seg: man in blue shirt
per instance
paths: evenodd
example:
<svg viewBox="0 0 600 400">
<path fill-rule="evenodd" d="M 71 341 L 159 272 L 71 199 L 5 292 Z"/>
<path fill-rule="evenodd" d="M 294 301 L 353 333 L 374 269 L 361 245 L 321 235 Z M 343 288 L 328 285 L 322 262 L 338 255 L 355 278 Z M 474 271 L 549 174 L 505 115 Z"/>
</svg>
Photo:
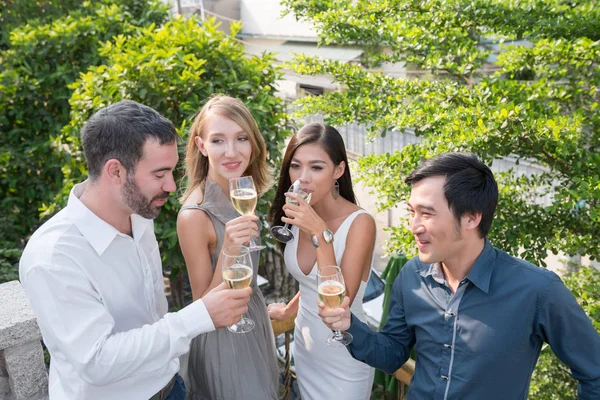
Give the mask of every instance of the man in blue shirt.
<svg viewBox="0 0 600 400">
<path fill-rule="evenodd" d="M 394 283 L 390 309 L 386 325 L 379 333 L 373 332 L 363 323 L 350 314 L 347 297 L 341 308 L 330 310 L 319 304 L 321 318 L 331 328 L 350 332 L 354 338 L 348 349 L 354 358 L 391 374 L 407 360 L 413 347 L 416 354 L 416 368 L 409 390 L 409 399 L 508 400 L 527 398 L 530 379 L 544 342 L 549 343 L 555 354 L 571 368 L 573 376 L 579 383 L 579 399 L 600 400 L 600 337 L 574 297 L 555 273 L 511 256 L 493 247 L 486 237 L 491 225 L 498 198 L 498 189 L 491 170 L 470 153 L 446 153 L 426 161 L 405 180 L 412 188 L 408 203 L 410 228 L 416 240 L 419 255 L 406 264 Z"/>
</svg>

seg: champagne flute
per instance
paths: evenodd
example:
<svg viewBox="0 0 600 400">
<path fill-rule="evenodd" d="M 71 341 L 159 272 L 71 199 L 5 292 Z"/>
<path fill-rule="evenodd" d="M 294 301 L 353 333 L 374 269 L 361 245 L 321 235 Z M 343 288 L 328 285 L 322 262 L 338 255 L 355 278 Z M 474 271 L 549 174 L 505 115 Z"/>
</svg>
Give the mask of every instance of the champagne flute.
<svg viewBox="0 0 600 400">
<path fill-rule="evenodd" d="M 270 231 L 274 238 L 280 242 L 287 243 L 294 239 L 293 233 L 289 228 L 289 224 L 287 223 L 283 226 L 276 226 L 272 227 Z M 312 193 L 308 192 L 300 186 L 300 181 L 296 180 L 289 188 L 288 192 L 292 193 L 296 193 L 300 195 L 306 203 L 310 203 Z M 295 199 L 290 197 L 286 197 L 286 203 L 291 204 L 298 205 L 298 203 Z"/>
<path fill-rule="evenodd" d="M 221 258 L 222 264 L 222 273 L 223 279 L 230 289 L 242 289 L 249 286 L 253 277 L 253 268 L 249 250 L 246 246 L 232 245 L 222 250 Z M 228 327 L 228 330 L 235 333 L 245 333 L 251 331 L 255 325 L 254 321 L 242 314 L 241 321 Z"/>
<path fill-rule="evenodd" d="M 341 270 L 338 266 L 327 266 L 317 271 L 317 289 L 320 300 L 324 303 L 327 308 L 331 309 L 335 309 L 341 306 L 346 293 L 344 279 Z M 335 330 L 333 335 L 328 337 L 326 343 L 331 346 L 347 346 L 352 342 L 353 338 L 351 334 L 347 332 L 342 332 L 339 330 Z"/>
<path fill-rule="evenodd" d="M 244 216 L 253 214 L 257 203 L 257 192 L 253 180 L 251 176 L 246 176 L 242 177 L 229 179 L 230 196 L 234 207 L 240 214 Z M 251 235 L 248 250 L 251 251 L 258 251 L 266 248 L 264 246 L 256 244 L 252 236 Z"/>
</svg>

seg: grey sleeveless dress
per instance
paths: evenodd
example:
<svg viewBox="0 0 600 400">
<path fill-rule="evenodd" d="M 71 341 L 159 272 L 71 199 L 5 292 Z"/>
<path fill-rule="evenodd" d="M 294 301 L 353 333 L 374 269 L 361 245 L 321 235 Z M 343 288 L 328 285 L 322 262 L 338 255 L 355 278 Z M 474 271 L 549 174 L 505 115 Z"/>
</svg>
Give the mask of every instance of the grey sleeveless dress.
<svg viewBox="0 0 600 400">
<path fill-rule="evenodd" d="M 256 323 L 254 329 L 247 333 L 235 334 L 224 328 L 197 336 L 192 341 L 188 359 L 187 398 L 195 400 L 269 400 L 278 398 L 278 387 L 279 377 L 273 333 L 262 293 L 257 286 L 258 252 L 251 252 L 254 273 L 251 285 L 253 292 L 248 306 L 249 310 L 246 315 Z M 239 216 L 228 197 L 217 183 L 207 180 L 205 186 L 203 204 L 184 206 L 181 210 L 193 208 L 206 212 L 213 224 L 217 238 L 215 253 L 210 255 L 213 269 L 222 267 L 216 263 L 224 241 L 225 223 Z M 257 243 L 261 238 L 254 238 Z"/>
</svg>

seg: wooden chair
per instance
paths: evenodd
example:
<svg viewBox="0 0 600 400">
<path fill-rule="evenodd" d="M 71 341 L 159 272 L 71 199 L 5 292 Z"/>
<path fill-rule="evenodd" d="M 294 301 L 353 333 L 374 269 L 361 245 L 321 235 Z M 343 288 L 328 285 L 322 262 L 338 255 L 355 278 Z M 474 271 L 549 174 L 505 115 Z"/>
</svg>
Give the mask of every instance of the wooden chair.
<svg viewBox="0 0 600 400">
<path fill-rule="evenodd" d="M 409 358 L 404 365 L 394 372 L 393 376 L 399 381 L 398 390 L 398 400 L 403 400 L 404 396 L 405 388 L 409 386 L 410 382 L 415 370 L 415 361 Z"/>
<path fill-rule="evenodd" d="M 284 399 L 289 400 L 292 374 L 290 367 L 290 341 L 295 325 L 295 314 L 294 316 L 282 321 L 271 320 L 274 335 L 277 336 L 281 334 L 285 334 L 285 358 L 284 381 L 285 390 Z M 399 381 L 398 400 L 403 400 L 404 396 L 405 388 L 410 384 L 410 380 L 415 370 L 415 360 L 410 359 L 392 375 Z"/>
</svg>

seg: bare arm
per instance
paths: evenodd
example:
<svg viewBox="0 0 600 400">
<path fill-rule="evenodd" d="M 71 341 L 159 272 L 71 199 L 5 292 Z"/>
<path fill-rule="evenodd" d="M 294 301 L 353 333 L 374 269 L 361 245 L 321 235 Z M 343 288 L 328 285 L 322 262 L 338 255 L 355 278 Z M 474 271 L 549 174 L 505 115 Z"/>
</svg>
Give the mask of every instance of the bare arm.
<svg viewBox="0 0 600 400">
<path fill-rule="evenodd" d="M 210 243 L 216 243 L 216 235 L 210 218 L 204 211 L 195 209 L 188 209 L 179 213 L 177 220 L 177 231 L 180 245 L 185 261 L 191 285 L 193 299 L 195 300 L 202 297 L 211 289 L 219 285 L 222 281 L 222 277 L 219 269 L 217 268 L 213 271 L 211 262 Z"/>
<path fill-rule="evenodd" d="M 213 273 L 212 267 L 210 247 L 217 242 L 216 234 L 210 217 L 203 210 L 191 209 L 180 212 L 177 222 L 177 228 L 180 244 L 188 271 L 194 300 L 202 297 L 222 282 L 221 263 L 221 255 L 220 253 Z M 258 236 L 258 228 L 255 222 L 259 217 L 252 215 L 235 218 L 225 225 L 225 234 L 223 240 L 223 248 L 235 244 L 243 244 L 248 243 L 250 236 Z"/>
<path fill-rule="evenodd" d="M 301 235 L 316 235 L 319 241 L 319 246 L 316 250 L 316 259 L 318 267 L 321 268 L 330 265 L 337 265 L 334 250 L 333 243 L 326 243 L 321 233 L 328 228 L 324 220 L 316 213 L 312 207 L 301 198 L 298 194 L 292 193 L 286 193 L 286 197 L 293 197 L 298 201 L 298 205 L 287 204 L 282 207 L 287 217 L 282 217 L 282 221 L 297 226 L 301 231 Z"/>
<path fill-rule="evenodd" d="M 340 268 L 344 277 L 346 289 L 346 294 L 350 299 L 350 305 L 353 302 L 362 280 L 368 280 L 375 243 L 376 227 L 373 217 L 368 214 L 361 214 L 356 217 L 351 226 L 348 233 L 345 250 L 340 263 Z"/>
</svg>

